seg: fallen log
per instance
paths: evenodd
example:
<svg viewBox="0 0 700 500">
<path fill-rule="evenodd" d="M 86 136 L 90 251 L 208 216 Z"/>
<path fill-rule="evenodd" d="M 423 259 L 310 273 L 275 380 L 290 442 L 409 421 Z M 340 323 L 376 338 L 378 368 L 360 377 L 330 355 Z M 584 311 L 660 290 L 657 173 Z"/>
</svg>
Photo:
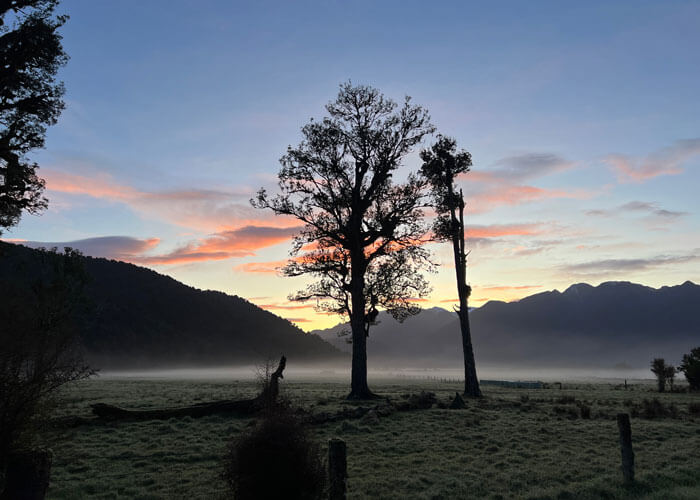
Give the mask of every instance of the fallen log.
<svg viewBox="0 0 700 500">
<path fill-rule="evenodd" d="M 198 418 L 221 413 L 245 416 L 256 414 L 265 409 L 270 408 L 277 403 L 278 389 L 278 379 L 283 378 L 282 373 L 286 365 L 286 358 L 282 356 L 277 369 L 270 375 L 270 380 L 266 381 L 264 389 L 258 396 L 252 399 L 240 400 L 226 400 L 201 403 L 185 407 L 148 410 L 129 410 L 103 403 L 91 404 L 93 414 L 102 419 L 109 420 L 166 420 L 172 418 L 180 418 L 187 417 Z"/>
</svg>

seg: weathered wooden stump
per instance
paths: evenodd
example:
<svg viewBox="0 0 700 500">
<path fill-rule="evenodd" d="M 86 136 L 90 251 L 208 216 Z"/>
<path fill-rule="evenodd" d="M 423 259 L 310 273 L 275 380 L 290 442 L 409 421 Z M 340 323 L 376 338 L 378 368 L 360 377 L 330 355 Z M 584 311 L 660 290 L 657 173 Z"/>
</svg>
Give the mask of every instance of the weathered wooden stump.
<svg viewBox="0 0 700 500">
<path fill-rule="evenodd" d="M 5 488 L 0 496 L 0 500 L 43 500 L 49 485 L 52 454 L 50 450 L 32 450 L 30 451 L 16 452 L 10 455 L 6 469 Z"/>
<path fill-rule="evenodd" d="M 462 409 L 466 408 L 466 404 L 464 400 L 458 392 L 456 392 L 454 398 L 449 407 L 451 409 Z"/>
<path fill-rule="evenodd" d="M 329 441 L 328 469 L 329 475 L 329 500 L 346 500 L 346 495 L 347 465 L 346 444 L 343 440 L 335 438 Z"/>
<path fill-rule="evenodd" d="M 632 446 L 631 429 L 629 414 L 622 413 L 617 415 L 617 421 L 619 430 L 621 451 L 622 467 L 623 478 L 626 483 L 630 483 L 634 481 L 634 454 Z"/>
</svg>

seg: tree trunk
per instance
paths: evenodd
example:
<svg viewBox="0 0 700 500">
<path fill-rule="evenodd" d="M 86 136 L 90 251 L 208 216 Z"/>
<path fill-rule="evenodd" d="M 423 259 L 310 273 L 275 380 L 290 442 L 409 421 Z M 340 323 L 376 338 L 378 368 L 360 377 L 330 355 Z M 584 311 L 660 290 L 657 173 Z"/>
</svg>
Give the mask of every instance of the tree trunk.
<svg viewBox="0 0 700 500">
<path fill-rule="evenodd" d="M 451 211 L 451 220 L 457 230 L 452 232 L 452 237 L 459 303 L 459 309 L 457 313 L 459 318 L 462 341 L 465 376 L 465 382 L 464 395 L 470 397 L 481 397 L 481 393 L 475 366 L 475 363 L 468 312 L 468 299 L 471 289 L 466 283 L 466 261 L 464 220 L 463 216 L 464 204 L 461 190 L 460 192 L 459 219 L 453 207 Z M 451 186 L 449 195 L 453 195 Z"/>
<path fill-rule="evenodd" d="M 351 324 L 353 348 L 352 354 L 351 391 L 347 399 L 356 400 L 376 399 L 378 397 L 369 390 L 367 379 L 367 334 L 365 330 L 365 311 L 366 299 L 364 295 L 364 273 L 363 262 L 364 254 L 361 248 L 351 255 L 352 266 L 351 315 Z"/>
</svg>

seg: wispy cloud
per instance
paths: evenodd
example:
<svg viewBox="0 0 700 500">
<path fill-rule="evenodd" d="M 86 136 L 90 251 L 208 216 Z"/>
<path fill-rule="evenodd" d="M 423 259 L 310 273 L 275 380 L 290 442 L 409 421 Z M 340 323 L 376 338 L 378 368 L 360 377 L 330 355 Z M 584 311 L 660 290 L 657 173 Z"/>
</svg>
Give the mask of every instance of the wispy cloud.
<svg viewBox="0 0 700 500">
<path fill-rule="evenodd" d="M 76 249 L 89 256 L 106 258 L 125 261 L 131 261 L 146 252 L 156 247 L 161 241 L 157 238 L 141 239 L 125 236 L 105 236 L 71 241 L 59 242 L 46 242 L 15 240 L 12 241 L 33 248 L 51 248 L 55 247 L 61 249 L 65 247 L 70 247 Z"/>
<path fill-rule="evenodd" d="M 695 253 L 683 255 L 662 255 L 646 258 L 614 259 L 604 259 L 574 264 L 567 265 L 562 268 L 564 271 L 575 274 L 593 275 L 604 274 L 612 272 L 622 272 L 641 271 L 684 264 L 700 260 L 700 249 L 696 249 Z"/>
<path fill-rule="evenodd" d="M 477 168 L 461 176 L 461 184 L 467 199 L 467 211 L 472 214 L 487 212 L 502 206 L 513 206 L 550 199 L 563 198 L 581 199 L 593 196 L 589 191 L 578 189 L 573 190 L 564 188 L 553 189 L 534 186 L 526 183 L 541 177 L 568 170 L 574 167 L 575 163 L 551 153 L 528 153 L 520 155 L 512 156 L 497 161 L 491 167 Z"/>
<path fill-rule="evenodd" d="M 144 191 L 118 182 L 109 175 L 99 172 L 95 172 L 89 175 L 80 175 L 53 169 L 43 169 L 42 174 L 46 181 L 47 191 L 72 195 L 87 196 L 125 205 L 144 216 L 165 221 L 183 227 L 200 231 L 220 231 L 251 225 L 262 225 L 278 227 L 289 227 L 299 224 L 294 218 L 274 216 L 271 212 L 255 209 L 248 203 L 253 190 L 241 189 L 192 189 L 161 191 Z"/>
<path fill-rule="evenodd" d="M 652 178 L 665 175 L 676 175 L 683 172 L 683 165 L 692 158 L 700 154 L 700 137 L 691 139 L 678 140 L 673 145 L 641 158 L 635 158 L 620 154 L 612 154 L 603 159 L 609 164 L 617 176 L 619 182 L 623 183 L 636 182 L 643 182 Z"/>
<path fill-rule="evenodd" d="M 594 209 L 585 211 L 586 215 L 602 217 L 611 217 L 625 213 L 637 213 L 647 216 L 647 222 L 652 223 L 665 222 L 665 223 L 679 219 L 689 214 L 688 212 L 678 211 L 674 211 L 660 208 L 659 204 L 655 202 L 631 201 L 611 209 Z"/>
</svg>

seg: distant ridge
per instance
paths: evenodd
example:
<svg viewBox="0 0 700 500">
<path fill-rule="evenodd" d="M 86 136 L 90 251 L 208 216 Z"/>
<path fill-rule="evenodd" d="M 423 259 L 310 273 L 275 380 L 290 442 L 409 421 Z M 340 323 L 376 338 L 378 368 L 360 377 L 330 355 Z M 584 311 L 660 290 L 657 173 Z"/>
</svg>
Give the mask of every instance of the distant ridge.
<svg viewBox="0 0 700 500">
<path fill-rule="evenodd" d="M 214 291 L 202 291 L 151 270 L 126 263 L 100 258 L 85 257 L 86 269 L 91 278 L 87 291 L 93 304 L 87 323 L 84 341 L 89 357 L 98 368 L 143 368 L 179 365 L 208 365 L 238 363 L 258 363 L 285 354 L 290 361 L 306 362 L 337 359 L 346 356 L 317 336 L 306 333 L 288 321 L 258 307 L 242 298 Z M 0 301 L 7 280 L 23 280 L 23 270 L 30 269 L 38 251 L 23 246 L 0 242 Z"/>
<path fill-rule="evenodd" d="M 700 344 L 700 286 L 687 281 L 680 285 L 655 288 L 628 282 L 606 282 L 594 287 L 585 283 L 573 284 L 562 293 L 556 290 L 534 294 L 515 302 L 491 301 L 470 313 L 476 358 L 479 363 L 516 366 L 583 367 L 604 367 L 625 366 L 646 368 L 652 357 L 664 357 L 670 362 L 677 363 L 683 353 Z M 455 313 L 433 307 L 400 325 L 385 313 L 380 313 L 380 324 L 371 329 L 368 344 L 369 359 L 403 363 L 407 361 L 432 366 L 453 366 L 461 360 L 461 343 L 458 323 Z M 313 332 L 342 349 L 349 350 L 346 340 L 337 336 L 343 325 L 338 325 L 332 328 Z"/>
</svg>

